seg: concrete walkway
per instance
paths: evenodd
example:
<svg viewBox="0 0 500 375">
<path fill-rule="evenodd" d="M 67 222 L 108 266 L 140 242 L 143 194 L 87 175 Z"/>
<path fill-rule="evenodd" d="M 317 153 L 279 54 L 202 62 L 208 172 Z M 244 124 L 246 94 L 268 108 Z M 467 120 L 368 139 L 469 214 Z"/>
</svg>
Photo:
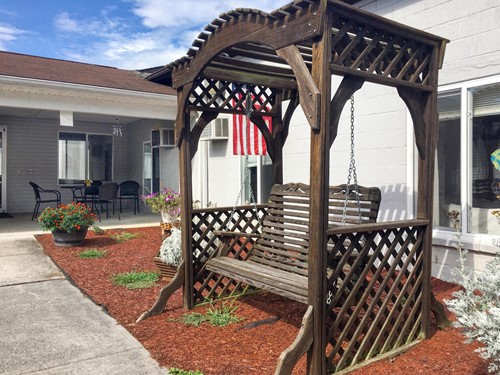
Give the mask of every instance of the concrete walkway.
<svg viewBox="0 0 500 375">
<path fill-rule="evenodd" d="M 0 236 L 0 374 L 107 374 L 168 374 L 149 355 L 146 349 L 121 326 L 87 298 L 75 287 L 69 283 L 48 257 L 43 254 L 40 246 L 31 235 L 10 236 Z"/>
</svg>

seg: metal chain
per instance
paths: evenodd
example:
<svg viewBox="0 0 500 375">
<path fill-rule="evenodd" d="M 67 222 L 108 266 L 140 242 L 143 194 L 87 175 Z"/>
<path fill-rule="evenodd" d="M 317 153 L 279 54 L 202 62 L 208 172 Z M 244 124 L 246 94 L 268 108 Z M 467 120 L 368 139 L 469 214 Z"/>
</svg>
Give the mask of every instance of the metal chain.
<svg viewBox="0 0 500 375">
<path fill-rule="evenodd" d="M 354 191 L 355 193 L 359 219 L 360 224 L 362 222 L 360 201 L 359 196 L 357 175 L 355 161 L 355 151 L 354 132 L 355 128 L 354 123 L 355 123 L 354 108 L 354 96 L 351 96 L 350 101 L 351 106 L 350 111 L 350 162 L 348 172 L 346 187 L 344 206 L 343 214 L 342 219 L 342 224 L 345 225 L 346 219 L 347 208 L 350 194 L 351 176 L 353 179 Z"/>
<path fill-rule="evenodd" d="M 233 217 L 241 198 L 243 191 L 248 183 L 249 188 L 251 203 L 253 203 L 256 216 L 260 227 L 262 225 L 261 218 L 258 212 L 257 204 L 252 187 L 250 181 L 249 156 L 247 152 L 245 155 L 244 168 L 244 178 L 238 194 L 237 198 L 231 211 L 229 216 L 230 220 L 226 223 L 226 230 L 229 230 L 229 226 L 230 222 Z M 245 100 L 245 130 L 251 125 L 250 117 L 253 111 L 252 104 L 251 94 L 247 92 Z M 248 151 L 250 139 L 247 136 L 247 149 Z"/>
</svg>

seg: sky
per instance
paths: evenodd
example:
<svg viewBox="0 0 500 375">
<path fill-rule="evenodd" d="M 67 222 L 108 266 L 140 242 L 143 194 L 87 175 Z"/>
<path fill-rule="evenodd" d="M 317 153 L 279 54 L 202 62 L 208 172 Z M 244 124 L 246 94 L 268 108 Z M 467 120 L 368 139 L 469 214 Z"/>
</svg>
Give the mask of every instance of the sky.
<svg viewBox="0 0 500 375">
<path fill-rule="evenodd" d="M 279 1 L 273 0 L 229 0 L 225 1 L 213 0 L 0 0 L 0 50 L 5 51 L 116 67 L 127 69 L 141 69 L 165 65 L 185 55 L 193 41 L 206 25 L 220 14 L 239 7 L 254 8 L 266 11 L 270 11 L 284 5 L 288 0 Z"/>
</svg>

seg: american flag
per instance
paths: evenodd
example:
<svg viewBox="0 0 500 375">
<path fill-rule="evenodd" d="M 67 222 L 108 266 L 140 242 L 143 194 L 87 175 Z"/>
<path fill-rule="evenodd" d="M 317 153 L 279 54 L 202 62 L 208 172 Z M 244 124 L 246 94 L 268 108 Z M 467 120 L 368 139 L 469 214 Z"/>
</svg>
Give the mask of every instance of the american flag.
<svg viewBox="0 0 500 375">
<path fill-rule="evenodd" d="M 257 127 L 253 123 L 248 120 L 246 115 L 240 114 L 233 114 L 233 155 L 267 155 L 267 149 L 265 140 Z M 263 117 L 263 118 L 269 130 L 272 130 L 272 117 Z M 254 109 L 258 110 L 260 106 L 257 101 L 254 105 Z"/>
</svg>

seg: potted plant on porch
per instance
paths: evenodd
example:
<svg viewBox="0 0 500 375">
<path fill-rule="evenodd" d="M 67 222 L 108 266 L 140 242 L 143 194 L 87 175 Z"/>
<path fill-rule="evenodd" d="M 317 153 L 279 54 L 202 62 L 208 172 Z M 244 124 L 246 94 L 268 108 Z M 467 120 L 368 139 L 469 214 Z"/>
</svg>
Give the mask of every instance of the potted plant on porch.
<svg viewBox="0 0 500 375">
<path fill-rule="evenodd" d="M 66 204 L 62 204 L 55 208 L 51 207 L 47 207 L 41 214 L 38 219 L 41 229 L 45 231 L 51 231 L 54 239 L 54 243 L 58 246 L 74 246 L 79 245 L 84 242 L 88 229 L 94 224 L 96 217 L 92 212 L 90 208 L 82 203 L 73 202 Z"/>
<path fill-rule="evenodd" d="M 161 213 L 162 218 L 162 222 L 161 226 L 164 239 L 157 257 L 154 258 L 154 262 L 160 271 L 163 277 L 169 280 L 173 278 L 182 259 L 181 254 L 181 244 L 180 223 L 179 219 L 181 202 L 179 193 L 170 188 L 164 188 L 158 193 L 154 193 L 142 196 L 142 200 L 149 206 L 152 212 L 157 213 Z"/>
</svg>

